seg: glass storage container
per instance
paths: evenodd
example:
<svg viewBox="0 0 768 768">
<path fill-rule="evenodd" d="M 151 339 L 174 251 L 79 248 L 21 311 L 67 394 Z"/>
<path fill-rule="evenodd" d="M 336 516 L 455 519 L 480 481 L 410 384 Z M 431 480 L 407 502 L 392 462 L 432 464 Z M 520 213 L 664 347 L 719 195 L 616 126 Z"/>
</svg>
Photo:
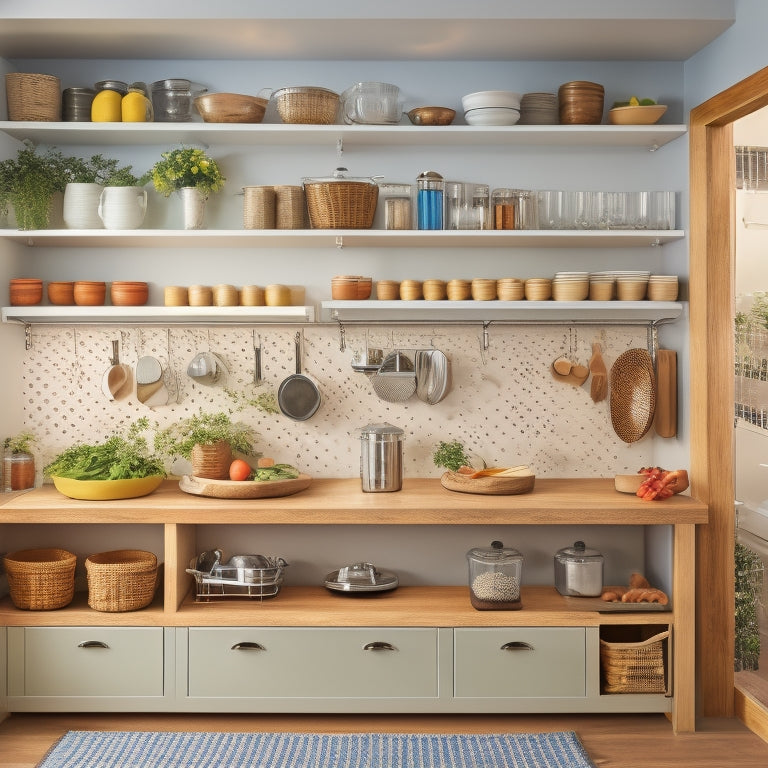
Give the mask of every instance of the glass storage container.
<svg viewBox="0 0 768 768">
<path fill-rule="evenodd" d="M 422 230 L 443 230 L 443 211 L 444 181 L 442 176 L 434 171 L 427 171 L 420 174 L 417 178 L 417 229 Z"/>
<path fill-rule="evenodd" d="M 604 560 L 603 556 L 599 551 L 587 548 L 583 541 L 577 541 L 571 546 L 558 550 L 554 556 L 555 587 L 560 594 L 568 596 L 595 597 L 601 595 L 603 586 L 603 570 Z"/>
<path fill-rule="evenodd" d="M 193 99 L 208 90 L 186 79 L 180 78 L 172 78 L 153 82 L 151 86 L 151 97 L 155 121 L 162 122 L 183 122 L 192 120 L 192 111 Z"/>
<path fill-rule="evenodd" d="M 518 610 L 522 607 L 520 591 L 522 577 L 523 555 L 514 548 L 506 547 L 499 541 L 492 541 L 490 548 L 476 547 L 467 552 L 469 575 L 470 602 L 476 610 Z"/>
</svg>

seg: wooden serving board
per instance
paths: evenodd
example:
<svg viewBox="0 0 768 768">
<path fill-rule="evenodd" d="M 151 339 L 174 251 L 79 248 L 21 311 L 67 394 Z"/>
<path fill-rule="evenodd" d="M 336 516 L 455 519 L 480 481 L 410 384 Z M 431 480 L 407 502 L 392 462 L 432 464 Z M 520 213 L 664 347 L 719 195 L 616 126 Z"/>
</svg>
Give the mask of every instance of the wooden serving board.
<svg viewBox="0 0 768 768">
<path fill-rule="evenodd" d="M 180 490 L 193 495 L 227 499 L 254 499 L 283 497 L 295 494 L 307 488 L 312 480 L 311 476 L 301 473 L 298 478 L 266 481 L 243 481 L 217 480 L 199 477 L 192 475 L 183 475 L 179 482 Z"/>
<path fill-rule="evenodd" d="M 532 491 L 535 483 L 535 475 L 520 477 L 511 476 L 507 477 L 487 476 L 474 478 L 447 470 L 441 477 L 441 485 L 448 490 L 467 493 L 486 495 L 518 495 Z"/>
<path fill-rule="evenodd" d="M 599 597 L 586 597 L 564 596 L 564 599 L 570 608 L 584 610 L 588 610 L 606 613 L 639 612 L 667 612 L 671 611 L 671 606 L 658 603 L 643 602 L 639 603 L 629 603 L 604 601 Z"/>
</svg>

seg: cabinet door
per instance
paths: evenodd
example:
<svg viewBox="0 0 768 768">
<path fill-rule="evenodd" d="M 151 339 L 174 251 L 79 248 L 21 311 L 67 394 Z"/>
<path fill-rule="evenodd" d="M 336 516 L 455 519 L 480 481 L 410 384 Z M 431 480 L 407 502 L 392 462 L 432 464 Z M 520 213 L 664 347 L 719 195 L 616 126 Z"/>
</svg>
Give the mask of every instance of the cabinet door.
<svg viewBox="0 0 768 768">
<path fill-rule="evenodd" d="M 438 696 L 437 650 L 437 630 L 430 628 L 189 628 L 189 696 L 267 697 L 372 698 L 434 697 Z"/>
<path fill-rule="evenodd" d="M 550 627 L 544 628 L 513 627 L 509 628 L 458 628 L 454 630 L 455 697 L 487 697 L 506 698 L 529 697 L 584 697 L 586 692 L 586 676 L 585 629 L 578 627 Z"/>
<path fill-rule="evenodd" d="M 9 694 L 24 696 L 163 696 L 163 629 L 158 627 L 131 627 L 109 628 L 87 627 L 11 627 L 9 633 L 24 633 L 19 642 L 9 642 Z M 23 679 L 19 680 L 14 670 L 23 671 Z"/>
</svg>

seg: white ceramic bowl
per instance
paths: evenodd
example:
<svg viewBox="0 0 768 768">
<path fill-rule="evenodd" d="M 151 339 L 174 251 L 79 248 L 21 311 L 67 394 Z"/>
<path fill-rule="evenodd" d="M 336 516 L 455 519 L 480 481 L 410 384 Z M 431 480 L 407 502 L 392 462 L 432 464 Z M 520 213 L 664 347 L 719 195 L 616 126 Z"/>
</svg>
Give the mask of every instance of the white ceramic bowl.
<svg viewBox="0 0 768 768">
<path fill-rule="evenodd" d="M 465 112 L 465 120 L 469 125 L 480 126 L 495 126 L 514 125 L 519 121 L 520 115 L 520 111 L 516 109 L 501 107 L 488 107 L 486 108 L 477 108 Z"/>
<path fill-rule="evenodd" d="M 520 109 L 521 94 L 509 91 L 495 90 L 490 91 L 482 91 L 469 94 L 462 97 L 462 107 L 465 112 L 476 108 L 497 107 L 504 107 Z"/>
</svg>

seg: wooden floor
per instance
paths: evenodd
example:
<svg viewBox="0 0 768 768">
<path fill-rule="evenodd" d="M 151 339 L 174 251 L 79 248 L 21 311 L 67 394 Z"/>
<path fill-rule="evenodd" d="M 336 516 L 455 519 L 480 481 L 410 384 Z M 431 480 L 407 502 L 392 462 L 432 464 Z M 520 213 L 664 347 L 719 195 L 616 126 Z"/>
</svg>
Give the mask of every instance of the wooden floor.
<svg viewBox="0 0 768 768">
<path fill-rule="evenodd" d="M 364 716 L 196 715 L 133 715 L 71 714 L 51 715 L 13 714 L 0 724 L 0 768 L 34 768 L 57 739 L 68 730 L 290 731 L 341 732 L 385 731 L 400 732 L 536 732 L 571 729 L 577 733 L 596 766 L 603 768 L 720 768 L 727 765 L 742 768 L 766 768 L 768 764 L 768 745 L 736 719 L 700 721 L 696 734 L 675 736 L 664 715 L 618 715 L 536 716 L 522 715 L 434 716 L 404 715 Z"/>
</svg>

